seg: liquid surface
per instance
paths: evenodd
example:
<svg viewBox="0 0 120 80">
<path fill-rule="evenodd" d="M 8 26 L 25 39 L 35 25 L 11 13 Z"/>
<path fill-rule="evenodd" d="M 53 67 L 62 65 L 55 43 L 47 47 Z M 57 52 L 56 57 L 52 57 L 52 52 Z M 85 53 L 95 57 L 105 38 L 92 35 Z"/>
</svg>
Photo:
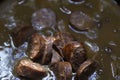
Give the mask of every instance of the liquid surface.
<svg viewBox="0 0 120 80">
<path fill-rule="evenodd" d="M 120 14 L 119 16 L 120 11 L 120 7 L 115 4 L 112 0 L 87 0 L 81 3 L 76 4 L 72 3 L 71 3 L 67 0 L 6 0 L 5 2 L 1 3 L 0 4 L 0 80 L 21 80 L 13 75 L 13 68 L 15 64 L 15 60 L 16 61 L 25 56 L 26 56 L 25 52 L 27 47 L 27 43 L 26 43 L 18 48 L 15 47 L 12 41 L 12 39 L 10 35 L 11 30 L 15 27 L 22 24 L 23 25 L 31 25 L 31 19 L 32 15 L 35 11 L 40 9 L 43 8 L 50 8 L 56 13 L 57 17 L 57 22 L 63 21 L 65 25 L 61 25 L 65 28 L 64 30 L 73 34 L 75 38 L 79 41 L 81 41 L 85 42 L 88 51 L 88 55 L 90 58 L 94 58 L 96 60 L 100 63 L 100 67 L 99 68 L 89 79 L 90 80 L 120 80 Z M 76 11 L 79 10 L 87 14 L 97 22 L 95 28 L 89 32 L 81 32 L 73 29 L 69 24 L 69 19 L 68 21 L 70 13 Z M 53 31 L 48 29 L 41 32 L 41 34 L 44 34 L 51 35 L 55 33 Z M 55 80 L 54 76 L 51 71 L 51 77 L 50 74 L 45 78 L 42 80 Z"/>
</svg>

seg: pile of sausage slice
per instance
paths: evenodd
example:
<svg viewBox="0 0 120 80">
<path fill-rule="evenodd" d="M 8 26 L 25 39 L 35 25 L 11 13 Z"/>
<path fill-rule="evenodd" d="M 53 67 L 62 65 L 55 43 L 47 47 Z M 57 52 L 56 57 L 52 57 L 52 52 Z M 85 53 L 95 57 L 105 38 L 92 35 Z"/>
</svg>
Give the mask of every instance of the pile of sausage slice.
<svg viewBox="0 0 120 80">
<path fill-rule="evenodd" d="M 84 43 L 75 40 L 70 33 L 63 32 L 59 32 L 55 34 L 55 36 L 50 37 L 46 37 L 39 34 L 40 33 L 34 32 L 30 37 L 28 41 L 28 48 L 26 53 L 28 56 L 27 58 L 23 58 L 19 61 L 18 62 L 14 69 L 19 77 L 20 76 L 30 79 L 35 79 L 33 80 L 41 79 L 46 76 L 49 72 L 44 66 L 44 65 L 48 65 L 50 69 L 54 72 L 55 75 L 57 80 L 71 80 L 73 76 L 72 73 L 76 73 L 75 78 L 75 80 L 85 80 L 96 70 L 97 66 L 97 62 L 91 59 L 88 59 L 87 56 L 87 52 L 84 46 Z M 18 33 L 20 33 L 19 31 Z M 28 30 L 29 32 L 29 29 Z"/>
<path fill-rule="evenodd" d="M 73 76 L 74 76 L 74 79 L 75 80 L 87 80 L 90 75 L 94 73 L 98 65 L 98 64 L 95 60 L 89 59 L 88 60 L 87 53 L 87 52 L 84 46 L 84 42 L 80 42 L 76 40 L 75 39 L 70 33 L 66 32 L 58 32 L 53 36 L 46 36 L 39 34 L 39 31 L 36 31 L 48 27 L 54 27 L 56 23 L 56 18 L 54 13 L 49 9 L 44 8 L 40 10 L 33 14 L 32 23 L 32 25 L 33 27 L 28 26 L 16 27 L 11 34 L 15 46 L 18 47 L 26 41 L 28 42 L 28 45 L 26 53 L 27 54 L 27 58 L 23 58 L 17 62 L 17 64 L 14 69 L 14 70 L 18 77 L 23 77 L 29 79 L 36 80 L 40 80 L 46 76 L 49 72 L 49 70 L 45 68 L 46 64 L 54 73 L 56 78 L 56 80 L 72 80 Z M 70 24 L 79 30 L 87 30 L 89 29 L 89 25 L 93 23 L 92 22 L 90 18 L 83 13 L 78 11 L 72 14 L 71 15 Z M 46 14 L 48 13 L 52 15 L 50 15 Z M 86 24 L 85 24 L 86 22 L 90 24 Z M 73 73 L 77 73 L 74 75 L 73 74 Z M 84 24 L 86 25 L 84 26 L 83 26 Z"/>
</svg>

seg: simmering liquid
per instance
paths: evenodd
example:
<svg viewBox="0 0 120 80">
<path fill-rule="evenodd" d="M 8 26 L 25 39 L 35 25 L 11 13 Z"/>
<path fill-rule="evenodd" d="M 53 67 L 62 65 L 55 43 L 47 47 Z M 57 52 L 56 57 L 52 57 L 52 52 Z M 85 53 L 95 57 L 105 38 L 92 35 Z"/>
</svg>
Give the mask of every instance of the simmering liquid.
<svg viewBox="0 0 120 80">
<path fill-rule="evenodd" d="M 13 29 L 14 28 L 21 25 L 32 25 L 32 20 L 31 22 L 32 15 L 34 12 L 42 8 L 49 8 L 53 10 L 57 16 L 56 15 L 57 21 L 55 22 L 59 23 L 57 22 L 63 21 L 63 27 L 64 31 L 70 32 L 75 37 L 77 41 L 80 41 L 85 42 L 89 58 L 93 58 L 99 62 L 99 68 L 94 72 L 92 76 L 89 77 L 89 80 L 120 80 L 120 7 L 111 0 L 86 0 L 80 3 L 72 3 L 71 1 L 67 0 L 7 0 L 4 2 L 0 3 L 0 80 L 23 80 L 19 78 L 18 78 L 13 75 L 13 70 L 14 66 L 18 60 L 25 56 L 26 56 L 27 43 L 25 43 L 21 46 L 17 48 L 15 47 L 11 37 L 10 33 Z M 73 27 L 69 25 L 69 18 L 70 14 L 75 11 L 81 11 L 83 12 L 89 16 L 96 22 L 94 28 L 88 32 L 85 32 L 74 29 Z M 47 29 L 39 32 L 42 34 L 51 35 L 55 33 L 56 31 L 49 29 Z M 50 74 L 42 80 L 55 80 L 54 74 L 50 70 Z"/>
</svg>

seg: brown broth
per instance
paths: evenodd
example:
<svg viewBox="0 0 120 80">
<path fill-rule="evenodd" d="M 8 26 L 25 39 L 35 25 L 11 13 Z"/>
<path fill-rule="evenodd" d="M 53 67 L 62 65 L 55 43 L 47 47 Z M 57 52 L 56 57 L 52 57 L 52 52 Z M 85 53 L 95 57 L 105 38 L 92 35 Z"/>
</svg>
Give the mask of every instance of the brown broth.
<svg viewBox="0 0 120 80">
<path fill-rule="evenodd" d="M 0 74 L 0 80 L 4 79 L 13 80 L 19 80 L 19 79 L 12 75 L 13 64 L 14 66 L 15 62 L 15 61 L 19 60 L 25 53 L 26 47 L 26 45 L 21 47 L 17 49 L 13 46 L 10 34 L 9 34 L 14 27 L 16 27 L 16 25 L 31 25 L 31 19 L 32 13 L 41 8 L 48 7 L 52 9 L 53 9 L 57 16 L 57 22 L 61 20 L 63 20 L 65 24 L 65 31 L 67 31 L 74 35 L 74 36 L 78 41 L 82 41 L 86 43 L 86 46 L 88 50 L 88 55 L 90 58 L 94 58 L 92 57 L 95 56 L 94 59 L 98 61 L 100 64 L 100 66 L 97 71 L 93 74 L 89 80 L 120 80 L 120 14 L 120 7 L 115 4 L 112 0 L 86 0 L 86 2 L 82 4 L 77 5 L 68 3 L 67 0 L 26 0 L 25 2 L 21 3 L 19 1 L 19 3 L 15 0 L 7 0 L 1 4 L 0 5 Z M 69 23 L 68 21 L 69 19 L 69 13 L 63 13 L 60 9 L 64 8 L 63 7 L 67 9 L 72 12 L 75 11 L 80 10 L 87 14 L 94 19 L 99 21 L 95 27 L 95 33 L 82 33 L 78 32 L 78 33 L 68 27 Z M 17 53 L 21 53 L 21 55 L 17 55 Z M 42 34 L 45 34 L 43 30 Z M 53 80 L 55 79 L 51 79 L 49 80 Z M 20 1 L 25 1 L 23 0 L 22 0 Z"/>
</svg>

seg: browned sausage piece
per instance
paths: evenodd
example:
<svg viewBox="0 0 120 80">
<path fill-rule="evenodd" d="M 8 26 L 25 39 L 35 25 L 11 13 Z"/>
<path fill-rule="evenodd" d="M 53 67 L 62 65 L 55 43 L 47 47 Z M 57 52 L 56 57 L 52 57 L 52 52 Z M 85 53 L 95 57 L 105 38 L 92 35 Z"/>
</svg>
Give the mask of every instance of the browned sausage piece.
<svg viewBox="0 0 120 80">
<path fill-rule="evenodd" d="M 68 62 L 58 62 L 58 63 L 52 66 L 52 69 L 55 74 L 57 79 L 55 80 L 72 80 L 72 68 L 70 63 Z"/>
<path fill-rule="evenodd" d="M 77 72 L 76 71 L 76 75 L 75 80 L 88 80 L 88 77 L 92 74 L 93 74 L 96 69 L 98 65 L 98 63 L 96 61 L 92 60 L 91 61 L 90 59 L 86 61 L 82 64 L 80 66 Z"/>
<path fill-rule="evenodd" d="M 54 48 L 60 55 L 61 56 L 63 57 L 62 50 L 62 49 L 65 45 L 71 41 L 74 41 L 75 40 L 73 36 L 69 33 L 65 32 L 60 32 L 56 34 L 55 37 L 55 41 L 53 43 Z"/>
<path fill-rule="evenodd" d="M 50 65 L 53 65 L 59 62 L 60 62 L 61 58 L 61 57 L 58 52 L 53 49 L 52 52 L 52 57 Z"/>
<path fill-rule="evenodd" d="M 86 52 L 85 48 L 84 47 L 83 43 L 79 43 L 74 41 L 75 42 L 71 42 L 65 45 L 63 49 L 64 60 L 69 61 L 71 63 L 73 70 L 73 72 L 77 72 L 76 71 L 83 62 L 87 59 Z"/>
<path fill-rule="evenodd" d="M 34 33 L 31 37 L 28 44 L 28 51 L 27 49 L 28 53 L 27 51 L 29 57 L 31 58 L 29 59 L 35 60 L 42 57 L 44 53 L 46 40 L 43 38 L 44 37 L 37 33 Z"/>
<path fill-rule="evenodd" d="M 37 33 L 33 34 L 29 42 L 28 48 L 27 52 L 28 50 L 28 54 L 29 58 L 35 61 L 40 63 L 41 64 L 49 64 L 51 62 L 52 54 L 52 44 L 55 39 L 53 38 L 55 37 L 44 37 Z"/>
<path fill-rule="evenodd" d="M 20 61 L 15 67 L 15 71 L 17 74 L 19 76 L 27 78 L 34 80 L 38 80 L 39 78 L 39 80 L 46 76 L 47 75 L 47 71 L 44 67 L 37 63 L 32 62 L 30 59 L 25 58 L 21 60 Z"/>
<path fill-rule="evenodd" d="M 14 28 L 12 32 L 11 31 L 11 35 L 13 39 L 13 41 L 15 46 L 18 47 L 24 43 L 24 42 L 28 40 L 28 39 L 32 34 L 36 32 L 31 26 L 19 26 L 15 28 Z"/>
<path fill-rule="evenodd" d="M 48 65 L 51 61 L 53 48 L 52 47 L 53 43 L 55 39 L 54 37 L 49 37 L 45 38 L 46 40 L 45 47 L 44 54 L 42 58 L 41 64 L 46 65 Z"/>
<path fill-rule="evenodd" d="M 51 9 L 47 8 L 43 8 L 33 13 L 32 18 L 32 26 L 35 28 L 33 29 L 40 30 L 47 27 L 53 27 L 51 28 L 55 27 L 56 23 L 56 15 Z"/>
<path fill-rule="evenodd" d="M 79 43 L 75 41 L 74 42 L 70 42 L 64 46 L 62 50 L 63 50 L 63 53 L 65 60 L 70 61 L 71 60 L 71 56 L 72 58 L 74 54 L 73 54 L 75 49 L 79 47 L 80 47 L 80 43 Z"/>
<path fill-rule="evenodd" d="M 87 31 L 92 28 L 94 27 L 94 22 L 91 17 L 90 17 L 86 14 L 81 11 L 76 11 L 72 13 L 70 17 L 70 23 L 73 28 L 77 30 L 83 31 Z"/>
</svg>

